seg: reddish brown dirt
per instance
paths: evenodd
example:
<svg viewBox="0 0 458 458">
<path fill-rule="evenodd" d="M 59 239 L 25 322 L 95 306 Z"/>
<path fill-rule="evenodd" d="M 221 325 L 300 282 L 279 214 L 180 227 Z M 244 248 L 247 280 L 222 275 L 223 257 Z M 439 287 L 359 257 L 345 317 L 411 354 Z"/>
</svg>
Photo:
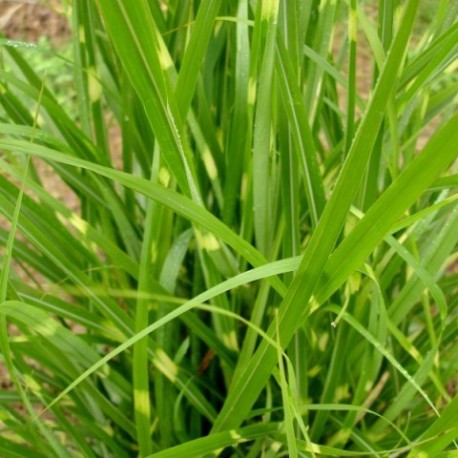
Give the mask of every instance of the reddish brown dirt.
<svg viewBox="0 0 458 458">
<path fill-rule="evenodd" d="M 48 37 L 56 46 L 69 39 L 71 32 L 66 19 L 63 15 L 62 7 L 60 2 L 56 0 L 43 2 L 29 0 L 15 1 L 0 1 L 0 30 L 6 37 L 11 39 L 32 42 L 36 41 L 43 36 Z"/>
</svg>

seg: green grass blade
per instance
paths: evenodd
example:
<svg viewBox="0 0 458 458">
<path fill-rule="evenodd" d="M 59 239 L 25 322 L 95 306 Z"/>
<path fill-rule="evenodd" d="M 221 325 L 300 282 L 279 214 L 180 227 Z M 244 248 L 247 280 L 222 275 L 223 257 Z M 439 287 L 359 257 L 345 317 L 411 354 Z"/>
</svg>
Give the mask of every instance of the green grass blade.
<svg viewBox="0 0 458 458">
<path fill-rule="evenodd" d="M 193 28 L 193 32 L 189 41 L 179 73 L 175 91 L 179 110 L 183 119 L 186 118 L 188 109 L 191 103 L 200 68 L 202 62 L 212 33 L 215 20 L 220 7 L 220 0 L 208 0 L 202 2 L 199 6 L 198 13 Z"/>
<path fill-rule="evenodd" d="M 105 19 L 108 30 L 126 71 L 138 95 L 143 102 L 151 127 L 157 138 L 169 168 L 176 178 L 180 188 L 197 202 L 201 201 L 200 193 L 195 173 L 195 169 L 188 146 L 186 142 L 180 115 L 167 77 L 168 65 L 167 57 L 161 54 L 157 28 L 149 11 L 147 1 L 142 0 L 133 4 L 127 1 L 121 0 L 112 1 L 102 0 L 97 2 Z"/>
<path fill-rule="evenodd" d="M 114 180 L 151 198 L 171 209 L 214 234 L 242 254 L 253 265 L 258 266 L 265 263 L 266 259 L 254 248 L 247 242 L 238 236 L 212 214 L 182 195 L 161 186 L 140 178 L 93 163 L 65 155 L 51 149 L 15 140 L 1 139 L 0 146 L 6 149 L 16 149 L 36 156 L 87 169 Z M 275 288 L 284 292 L 284 285 L 280 282 L 274 281 Z"/>
<path fill-rule="evenodd" d="M 316 296 L 321 304 L 342 282 L 343 277 L 347 277 L 349 273 L 362 263 L 374 246 L 374 241 L 379 240 L 389 231 L 389 227 L 395 223 L 398 218 L 413 202 L 439 175 L 456 157 L 454 146 L 457 140 L 458 117 L 456 115 L 444 128 L 435 135 L 422 152 L 402 173 L 368 211 L 363 219 L 345 240 L 336 250 L 330 258 L 323 275 L 324 282 L 317 289 Z M 345 265 L 345 272 L 340 270 L 344 256 L 347 261 Z M 354 254 L 348 263 L 348 257 L 350 252 Z M 364 250 L 366 239 L 369 246 Z M 338 275 L 334 274 L 338 269 L 341 273 Z M 437 154 L 438 149 L 442 154 Z M 342 280 L 338 279 L 342 275 Z"/>
<path fill-rule="evenodd" d="M 277 52 L 276 67 L 278 75 L 279 84 L 282 94 L 284 108 L 287 114 L 294 142 L 305 183 L 306 194 L 313 226 L 317 224 L 325 204 L 324 189 L 322 181 L 320 177 L 316 156 L 316 149 L 299 87 L 297 85 L 297 75 L 294 74 L 293 67 L 289 61 L 287 52 L 280 36 L 277 38 Z"/>
<path fill-rule="evenodd" d="M 252 441 L 260 437 L 276 433 L 278 430 L 278 424 L 274 423 L 267 423 L 265 424 L 253 425 L 235 430 L 226 431 L 219 433 L 215 436 L 204 437 L 157 453 L 150 455 L 151 458 L 173 458 L 178 456 L 195 457 L 201 457 L 211 453 L 219 451 L 224 448 L 248 441 Z"/>
<path fill-rule="evenodd" d="M 455 397 L 451 403 L 447 405 L 441 414 L 440 418 L 436 419 L 432 425 L 422 434 L 419 440 L 424 442 L 417 446 L 409 453 L 408 457 L 420 456 L 424 454 L 431 456 L 439 456 L 438 454 L 444 450 L 449 444 L 458 439 L 458 427 L 456 423 L 456 419 L 458 410 L 458 397 Z M 456 449 L 455 451 L 449 453 L 457 453 Z"/>
<path fill-rule="evenodd" d="M 414 0 L 407 4 L 401 27 L 393 44 L 369 107 L 353 142 L 333 193 L 324 210 L 323 214 L 304 255 L 302 264 L 280 308 L 280 328 L 282 345 L 287 345 L 298 326 L 306 315 L 309 308 L 304 306 L 311 298 L 315 284 L 321 275 L 328 257 L 333 248 L 348 210 L 355 195 L 368 158 L 366 152 L 373 142 L 382 120 L 387 95 L 396 80 L 398 66 L 404 55 L 418 2 Z M 237 425 L 247 413 L 263 388 L 275 363 L 275 356 L 269 347 L 262 345 L 252 359 L 246 366 L 244 372 L 233 385 L 223 408 L 214 427 L 214 432 Z"/>
<path fill-rule="evenodd" d="M 271 170 L 271 158 L 272 154 L 271 147 L 272 109 L 273 71 L 275 59 L 275 43 L 277 26 L 278 6 L 278 1 L 269 2 L 263 1 L 258 5 L 255 27 L 260 29 L 260 34 L 264 41 L 259 51 L 262 55 L 259 72 L 257 90 L 258 96 L 255 110 L 253 142 L 253 202 L 254 226 L 256 241 L 256 245 L 260 252 L 267 256 L 270 251 L 272 242 L 269 229 L 273 217 L 272 208 L 272 180 L 270 176 Z"/>
</svg>

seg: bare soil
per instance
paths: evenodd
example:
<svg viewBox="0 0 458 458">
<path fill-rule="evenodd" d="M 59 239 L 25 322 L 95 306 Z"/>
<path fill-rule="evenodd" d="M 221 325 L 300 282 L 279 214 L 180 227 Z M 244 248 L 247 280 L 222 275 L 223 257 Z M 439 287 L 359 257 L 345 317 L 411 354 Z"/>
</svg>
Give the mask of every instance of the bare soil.
<svg viewBox="0 0 458 458">
<path fill-rule="evenodd" d="M 0 31 L 6 37 L 15 40 L 31 42 L 36 42 L 39 38 L 44 36 L 49 38 L 53 44 L 58 45 L 68 40 L 71 35 L 71 31 L 63 11 L 61 3 L 57 0 L 49 0 L 45 2 L 41 2 L 30 0 L 2 0 L 0 3 Z"/>
</svg>

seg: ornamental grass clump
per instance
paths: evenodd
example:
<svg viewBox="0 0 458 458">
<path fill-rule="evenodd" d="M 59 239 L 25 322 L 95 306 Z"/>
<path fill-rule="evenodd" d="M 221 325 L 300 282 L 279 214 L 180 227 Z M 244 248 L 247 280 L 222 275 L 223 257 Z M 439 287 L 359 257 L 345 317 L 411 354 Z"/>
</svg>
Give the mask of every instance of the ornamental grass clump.
<svg viewBox="0 0 458 458">
<path fill-rule="evenodd" d="M 2 263 L 0 282 L 0 347 L 2 371 L 0 455 L 7 457 L 199 457 L 203 456 L 266 457 L 368 456 L 449 457 L 457 454 L 458 426 L 457 375 L 458 107 L 458 11 L 454 2 L 420 0 L 367 2 L 324 0 L 249 0 L 184 2 L 147 0 L 81 0 L 63 3 L 73 30 L 70 52 L 48 58 L 73 77 L 63 86 L 29 64 L 28 55 L 40 60 L 41 47 L 2 38 L 0 72 L 0 195 Z"/>
</svg>

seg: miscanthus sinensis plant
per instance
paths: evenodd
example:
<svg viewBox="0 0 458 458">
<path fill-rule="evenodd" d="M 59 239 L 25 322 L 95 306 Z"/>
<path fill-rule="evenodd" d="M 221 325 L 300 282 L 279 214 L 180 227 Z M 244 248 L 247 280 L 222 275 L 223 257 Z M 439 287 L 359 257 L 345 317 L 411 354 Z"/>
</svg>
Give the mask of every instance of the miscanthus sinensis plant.
<svg viewBox="0 0 458 458">
<path fill-rule="evenodd" d="M 0 195 L 2 262 L 0 289 L 0 339 L 2 373 L 0 455 L 7 457 L 176 457 L 457 456 L 458 400 L 456 396 L 458 295 L 457 254 L 458 228 L 457 1 L 428 2 L 429 19 L 425 20 L 420 0 L 368 2 L 325 0 L 206 0 L 198 1 L 118 0 L 78 0 L 66 5 L 73 30 L 72 53 L 62 67 L 72 73 L 70 104 L 60 104 L 54 79 L 31 65 L 27 57 L 43 51 L 30 45 L 2 39 L 0 74 Z M 57 198 L 52 186 L 64 182 L 65 196 Z"/>
</svg>

